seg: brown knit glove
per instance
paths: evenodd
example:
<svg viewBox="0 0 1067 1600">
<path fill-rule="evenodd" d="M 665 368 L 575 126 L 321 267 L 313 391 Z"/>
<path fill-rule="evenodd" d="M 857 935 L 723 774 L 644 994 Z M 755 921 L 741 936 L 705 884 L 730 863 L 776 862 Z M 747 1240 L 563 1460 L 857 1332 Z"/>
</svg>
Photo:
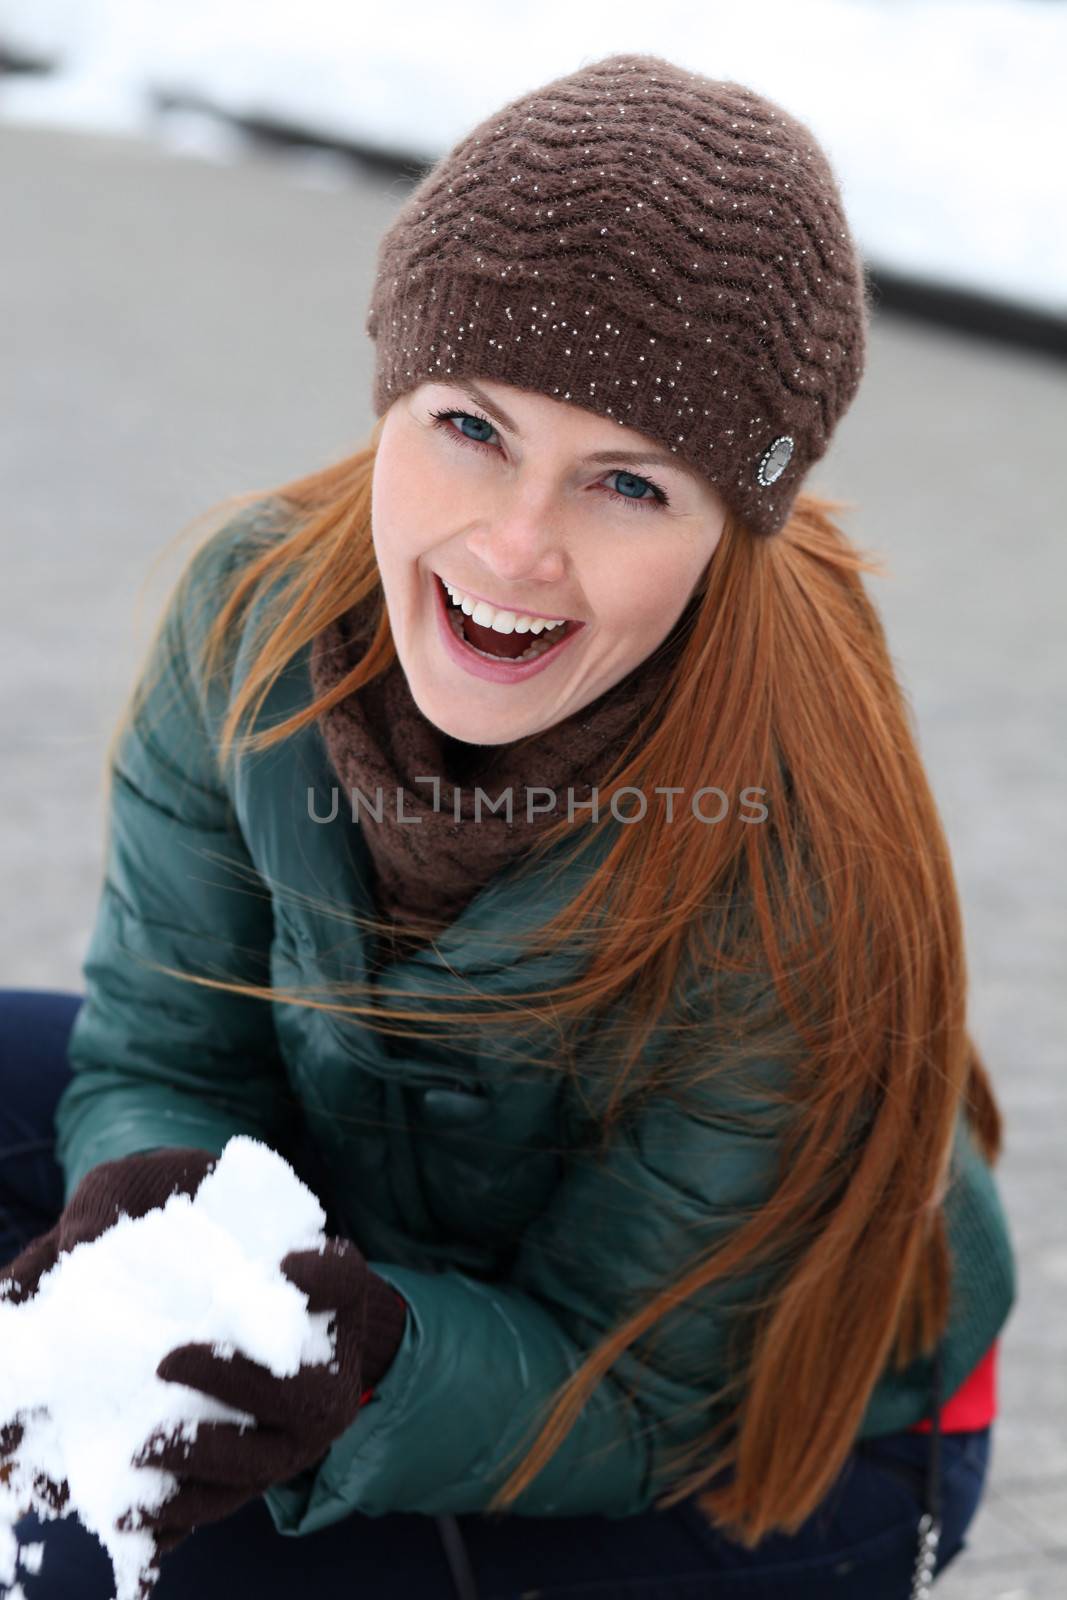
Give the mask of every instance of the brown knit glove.
<svg viewBox="0 0 1067 1600">
<path fill-rule="evenodd" d="M 18 1305 L 35 1295 L 42 1276 L 55 1265 L 60 1254 L 70 1253 L 77 1245 L 98 1239 L 123 1213 L 135 1219 L 164 1204 L 172 1193 L 194 1196 L 203 1178 L 219 1159 L 216 1153 L 193 1147 L 175 1147 L 142 1152 L 98 1164 L 86 1173 L 53 1228 L 35 1239 L 8 1265 L 0 1268 L 0 1286 L 10 1279 L 0 1296 Z"/>
<path fill-rule="evenodd" d="M 175 1147 L 143 1152 L 101 1163 L 86 1173 L 53 1228 L 31 1241 L 9 1265 L 0 1268 L 0 1298 L 18 1305 L 35 1295 L 41 1278 L 56 1264 L 59 1256 L 99 1237 L 123 1213 L 135 1219 L 162 1205 L 174 1193 L 193 1195 L 219 1156 L 195 1147 Z M 8 1476 L 3 1463 L 15 1455 L 23 1439 L 23 1426 L 17 1418 L 0 1422 L 0 1483 Z M 62 1511 L 70 1496 L 67 1481 L 57 1484 L 43 1475 L 35 1477 L 36 1492 L 48 1500 L 56 1511 Z"/>
<path fill-rule="evenodd" d="M 406 1320 L 406 1301 L 382 1278 L 371 1270 L 354 1242 L 329 1237 L 321 1254 L 316 1249 L 288 1253 L 280 1264 L 285 1275 L 308 1296 L 308 1312 L 333 1312 L 336 1352 L 331 1363 L 303 1366 L 294 1376 L 280 1377 L 239 1353 L 228 1359 L 214 1355 L 210 1343 L 191 1343 L 177 1347 L 162 1359 L 156 1371 L 161 1378 L 195 1388 L 258 1419 L 254 1428 L 232 1423 L 199 1421 L 192 1442 L 162 1430 L 152 1434 L 133 1461 L 136 1467 L 158 1467 L 176 1475 L 180 1488 L 154 1512 L 140 1506 L 122 1516 L 120 1529 L 147 1528 L 154 1534 L 158 1552 L 169 1552 L 200 1524 L 221 1520 L 275 1483 L 284 1482 L 321 1460 L 332 1442 L 353 1422 L 370 1388 L 386 1373 L 400 1344 Z"/>
</svg>

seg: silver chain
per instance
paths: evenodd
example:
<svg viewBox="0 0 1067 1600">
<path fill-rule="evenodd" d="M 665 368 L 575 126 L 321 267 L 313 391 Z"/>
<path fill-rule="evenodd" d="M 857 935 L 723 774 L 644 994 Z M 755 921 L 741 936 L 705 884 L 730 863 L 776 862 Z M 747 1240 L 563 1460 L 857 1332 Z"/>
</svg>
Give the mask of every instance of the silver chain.
<svg viewBox="0 0 1067 1600">
<path fill-rule="evenodd" d="M 940 1521 L 932 1517 L 929 1512 L 923 1512 L 918 1527 L 919 1541 L 909 1600 L 930 1600 L 932 1592 L 932 1583 L 941 1529 Z"/>
<path fill-rule="evenodd" d="M 927 1470 L 925 1501 L 926 1507 L 918 1522 L 918 1545 L 910 1593 L 910 1600 L 930 1600 L 942 1527 L 940 1514 L 940 1456 L 942 1384 L 942 1349 L 939 1343 L 933 1354 L 932 1373 L 932 1409 L 930 1447 Z"/>
</svg>

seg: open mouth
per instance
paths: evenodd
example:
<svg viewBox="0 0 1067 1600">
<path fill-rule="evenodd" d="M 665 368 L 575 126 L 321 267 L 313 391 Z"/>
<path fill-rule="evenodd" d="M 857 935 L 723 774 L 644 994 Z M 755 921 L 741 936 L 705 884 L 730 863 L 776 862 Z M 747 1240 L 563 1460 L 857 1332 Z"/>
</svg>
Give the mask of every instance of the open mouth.
<svg viewBox="0 0 1067 1600">
<path fill-rule="evenodd" d="M 566 622 L 559 627 L 532 636 L 527 633 L 502 633 L 489 627 L 474 623 L 451 598 L 440 577 L 435 574 L 448 624 L 457 639 L 479 655 L 488 660 L 519 665 L 533 661 L 557 648 L 584 625 L 579 622 Z"/>
</svg>

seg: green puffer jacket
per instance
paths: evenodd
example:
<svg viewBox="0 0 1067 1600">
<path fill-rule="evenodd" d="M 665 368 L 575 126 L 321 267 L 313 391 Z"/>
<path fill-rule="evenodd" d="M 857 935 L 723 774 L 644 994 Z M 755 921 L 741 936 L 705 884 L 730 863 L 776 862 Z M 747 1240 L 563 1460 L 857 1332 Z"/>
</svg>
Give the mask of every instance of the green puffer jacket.
<svg viewBox="0 0 1067 1600">
<path fill-rule="evenodd" d="M 545 1049 L 545 1037 L 525 1028 L 489 1046 L 472 1025 L 449 1047 L 385 1037 L 322 1010 L 240 997 L 170 978 L 152 965 L 318 993 L 364 975 L 362 936 L 343 911 L 370 911 L 367 848 L 343 798 L 333 822 L 311 820 L 329 815 L 337 781 L 316 726 L 241 764 L 236 778 L 221 781 L 212 754 L 226 695 L 197 679 L 198 646 L 227 577 L 265 534 L 253 510 L 233 519 L 198 550 L 168 611 L 160 647 L 163 672 L 116 749 L 105 879 L 84 970 L 86 993 L 70 1042 L 73 1076 L 56 1111 L 57 1145 L 68 1197 L 93 1165 L 150 1147 L 190 1144 L 219 1151 L 235 1133 L 250 1134 L 289 1156 L 302 1118 L 331 1187 L 319 1198 L 411 1308 L 401 1346 L 374 1399 L 315 1468 L 265 1494 L 278 1531 L 300 1536 L 357 1512 L 461 1513 L 482 1510 L 521 1457 L 548 1400 L 604 1333 L 738 1223 L 738 1208 L 761 1204 L 772 1188 L 779 1111 L 767 1107 L 739 1124 L 725 1088 L 703 1089 L 688 1107 L 659 1095 L 626 1121 L 606 1155 L 595 1157 L 587 1106 L 557 1071 L 528 1069 L 531 1043 Z M 688 1302 L 613 1366 L 557 1453 L 513 1506 L 517 1515 L 642 1513 L 669 1485 L 664 1456 L 717 1420 L 702 1397 L 724 1377 L 731 1303 L 763 1281 L 752 1276 Z M 518 865 L 495 879 L 435 942 L 389 969 L 389 984 L 461 1000 L 467 979 L 495 994 L 564 978 L 569 955 L 519 962 L 514 935 L 552 913 L 599 857 L 597 849 L 552 881 L 553 856 L 534 874 Z M 1014 1256 L 996 1187 L 961 1120 L 947 1210 L 955 1273 L 952 1317 L 944 1350 L 946 1396 L 971 1372 L 1003 1325 L 1015 1298 Z M 896 1431 L 928 1411 L 930 1362 L 879 1378 L 860 1436 Z M 306 651 L 297 655 L 267 701 L 263 722 L 277 721 L 309 701 Z M 247 668 L 255 606 L 233 642 L 235 682 Z"/>
</svg>

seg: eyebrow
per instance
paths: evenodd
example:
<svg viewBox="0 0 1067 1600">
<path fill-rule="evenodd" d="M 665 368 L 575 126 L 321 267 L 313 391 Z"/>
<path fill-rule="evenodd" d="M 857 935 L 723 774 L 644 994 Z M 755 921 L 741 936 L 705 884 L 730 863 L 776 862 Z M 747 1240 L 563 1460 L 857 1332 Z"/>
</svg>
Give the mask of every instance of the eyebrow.
<svg viewBox="0 0 1067 1600">
<path fill-rule="evenodd" d="M 633 450 L 624 445 L 618 448 L 592 452 L 582 458 L 584 462 L 609 464 L 624 459 L 629 463 L 659 465 L 681 473 L 695 482 L 699 482 L 699 473 L 675 455 L 654 451 Z M 483 408 L 493 420 L 521 439 L 522 435 L 514 421 L 499 404 L 490 400 L 474 381 L 466 379 L 461 383 L 454 385 Z"/>
</svg>

